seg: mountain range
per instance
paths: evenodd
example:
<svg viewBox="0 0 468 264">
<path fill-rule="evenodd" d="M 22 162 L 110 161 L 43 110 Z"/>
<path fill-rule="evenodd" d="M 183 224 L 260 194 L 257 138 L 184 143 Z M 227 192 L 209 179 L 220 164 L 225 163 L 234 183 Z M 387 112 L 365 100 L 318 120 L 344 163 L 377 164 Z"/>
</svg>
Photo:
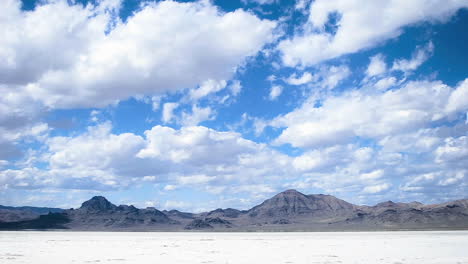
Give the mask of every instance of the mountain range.
<svg viewBox="0 0 468 264">
<path fill-rule="evenodd" d="M 455 229 L 468 229 L 468 199 L 460 200 L 439 204 L 425 205 L 419 202 L 403 203 L 385 202 L 372 206 L 355 205 L 330 195 L 317 194 L 307 195 L 295 190 L 286 190 L 248 210 L 226 209 L 218 209 L 208 212 L 196 213 L 181 212 L 177 210 L 161 211 L 151 207 L 140 209 L 130 205 L 114 205 L 102 196 L 96 196 L 83 203 L 80 208 L 71 209 L 21 207 L 0 207 L 0 230 L 48 229 L 57 229 L 103 231 L 188 231 L 192 230 L 209 231 L 362 231 L 385 230 L 432 230 Z"/>
</svg>

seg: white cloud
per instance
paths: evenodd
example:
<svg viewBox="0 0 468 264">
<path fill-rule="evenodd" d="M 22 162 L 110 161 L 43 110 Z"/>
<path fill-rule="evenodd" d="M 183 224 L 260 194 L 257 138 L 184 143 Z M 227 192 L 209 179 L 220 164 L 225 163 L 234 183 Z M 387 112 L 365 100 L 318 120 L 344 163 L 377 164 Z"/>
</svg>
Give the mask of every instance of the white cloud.
<svg viewBox="0 0 468 264">
<path fill-rule="evenodd" d="M 201 174 L 199 175 L 181 176 L 177 178 L 178 183 L 182 184 L 183 185 L 205 184 L 209 183 L 209 182 L 214 180 L 217 178 L 214 176 L 209 176 Z"/>
<path fill-rule="evenodd" d="M 191 114 L 185 113 L 187 112 L 182 113 L 182 119 L 181 121 L 182 125 L 187 126 L 193 126 L 197 125 L 202 122 L 207 120 L 211 120 L 214 118 L 214 114 L 211 108 L 209 107 L 198 107 L 197 105 L 193 105 L 192 108 L 192 112 Z"/>
<path fill-rule="evenodd" d="M 433 52 L 434 46 L 432 42 L 430 42 L 430 43 L 423 47 L 418 48 L 413 54 L 411 59 L 410 60 L 404 59 L 399 59 L 394 61 L 393 63 L 392 70 L 402 71 L 406 73 L 410 72 L 415 70 L 421 65 L 431 56 Z"/>
<path fill-rule="evenodd" d="M 255 152 L 256 144 L 250 141 L 242 139 L 239 134 L 231 132 L 220 132 L 204 127 L 184 127 L 180 130 L 175 130 L 168 127 L 156 126 L 145 132 L 148 144 L 145 148 L 141 149 L 138 156 L 142 158 L 156 158 L 170 161 L 176 163 L 181 163 L 197 165 L 208 165 L 221 160 L 225 161 L 228 160 L 235 161 L 238 154 L 244 153 Z"/>
<path fill-rule="evenodd" d="M 129 177 L 137 174 L 138 166 L 127 166 L 134 161 L 132 158 L 136 153 L 135 152 L 143 147 L 144 141 L 141 137 L 131 134 L 126 133 L 119 135 L 113 135 L 109 133 L 111 128 L 109 123 L 105 123 L 95 127 L 90 127 L 87 132 L 77 137 L 54 137 L 46 140 L 47 152 L 42 154 L 36 153 L 38 159 L 37 162 L 44 162 L 48 164 L 48 168 L 44 170 L 33 167 L 27 167 L 22 169 L 14 169 L 1 172 L 4 178 L 5 184 L 11 187 L 23 186 L 23 188 L 32 188 L 39 186 L 45 188 L 51 187 L 78 188 L 89 189 L 112 188 L 117 185 L 124 186 L 130 182 L 123 180 L 117 183 L 116 179 L 119 175 L 125 177 Z M 27 164 L 29 166 L 33 164 Z"/>
<path fill-rule="evenodd" d="M 295 169 L 301 172 L 314 171 L 321 171 L 328 168 L 332 168 L 339 163 L 345 162 L 346 160 L 350 160 L 349 153 L 354 151 L 354 146 L 350 145 L 339 145 L 320 149 L 314 149 L 294 158 L 292 164 Z"/>
<path fill-rule="evenodd" d="M 171 184 L 167 185 L 163 188 L 165 191 L 169 191 L 176 190 L 177 188 L 177 186 L 175 185 L 169 185 Z"/>
<path fill-rule="evenodd" d="M 468 109 L 468 79 L 466 79 L 459 84 L 457 89 L 450 95 L 448 103 L 446 107 L 446 111 L 450 113 L 455 113 L 461 111 L 467 111 Z"/>
<path fill-rule="evenodd" d="M 143 176 L 142 179 L 142 181 L 147 182 L 153 182 L 157 180 L 157 177 L 155 176 Z"/>
<path fill-rule="evenodd" d="M 96 123 L 99 121 L 98 114 L 99 116 L 100 112 L 96 110 L 92 110 L 90 114 L 90 121 Z"/>
<path fill-rule="evenodd" d="M 291 85 L 302 85 L 312 81 L 313 77 L 311 73 L 307 72 L 304 72 L 301 77 L 297 77 L 295 73 L 291 75 L 286 79 L 285 78 L 285 82 Z"/>
<path fill-rule="evenodd" d="M 320 85 L 329 89 L 332 89 L 336 87 L 339 83 L 347 78 L 351 73 L 351 72 L 347 66 L 343 65 L 339 66 L 332 66 L 328 68 L 322 69 L 321 72 L 322 80 Z"/>
<path fill-rule="evenodd" d="M 374 185 L 365 187 L 363 190 L 364 193 L 368 193 L 373 194 L 382 192 L 388 190 L 391 186 L 392 185 L 388 183 L 384 183 L 382 184 Z"/>
<path fill-rule="evenodd" d="M 437 129 L 424 128 L 420 129 L 406 133 L 391 135 L 386 136 L 377 143 L 382 146 L 385 151 L 394 152 L 403 152 L 418 153 L 429 152 L 433 150 L 437 146 L 441 143 L 442 139 L 437 135 Z"/>
<path fill-rule="evenodd" d="M 374 86 L 379 90 L 383 91 L 388 89 L 389 88 L 393 86 L 397 83 L 397 79 L 394 77 L 388 77 L 386 78 L 380 79 L 380 80 L 376 82 Z"/>
<path fill-rule="evenodd" d="M 435 161 L 438 163 L 444 163 L 448 162 L 459 163 L 464 163 L 468 162 L 468 136 L 462 136 L 458 138 L 454 138 L 450 137 L 445 139 L 445 144 L 439 147 L 435 151 Z"/>
<path fill-rule="evenodd" d="M 274 75 L 269 75 L 266 80 L 271 81 L 269 82 L 273 82 L 277 80 L 277 77 Z"/>
<path fill-rule="evenodd" d="M 283 81 L 291 85 L 300 85 L 307 84 L 308 87 L 313 88 L 319 88 L 331 90 L 335 88 L 343 81 L 348 78 L 351 74 L 349 67 L 345 65 L 337 65 L 339 66 L 331 65 L 329 66 L 325 65 L 321 65 L 323 66 L 317 67 L 316 71 L 313 75 L 308 72 L 304 72 L 302 76 L 298 77 L 295 73 L 291 75 Z"/>
<path fill-rule="evenodd" d="M 163 106 L 162 116 L 162 120 L 164 123 L 168 123 L 171 122 L 174 117 L 174 110 L 178 108 L 180 104 L 172 102 L 170 103 L 165 103 Z"/>
<path fill-rule="evenodd" d="M 273 22 L 259 19 L 250 13 L 240 9 L 233 12 L 224 13 L 207 1 L 184 3 L 168 1 L 147 4 L 124 22 L 114 19 L 111 14 L 114 11 L 104 8 L 103 4 L 95 6 L 68 5 L 66 1 L 54 1 L 37 6 L 33 11 L 20 11 L 20 0 L 6 0 L 3 7 L 1 23 L 3 40 L 0 45 L 0 83 L 24 85 L 27 92 L 50 107 L 59 108 L 86 107 L 101 107 L 138 94 L 153 95 L 195 87 L 207 80 L 221 81 L 231 78 L 237 67 L 243 63 L 247 57 L 255 55 L 265 44 L 274 39 L 273 30 L 277 25 Z"/>
<path fill-rule="evenodd" d="M 9 161 L 5 160 L 0 160 L 0 168 L 4 167 L 9 164 Z"/>
<path fill-rule="evenodd" d="M 307 6 L 309 1 L 307 0 L 297 0 L 295 7 L 296 10 L 302 10 L 306 8 Z"/>
<path fill-rule="evenodd" d="M 269 96 L 269 100 L 276 100 L 281 94 L 283 90 L 283 87 L 278 85 L 273 85 L 270 90 Z"/>
<path fill-rule="evenodd" d="M 468 171 L 465 168 L 460 170 L 442 171 L 436 171 L 428 173 L 417 174 L 405 183 L 401 188 L 404 191 L 417 193 L 421 193 L 426 190 L 435 194 L 439 195 L 443 197 L 455 195 L 463 195 L 466 191 L 467 182 L 466 181 L 466 176 Z M 450 189 L 450 193 L 446 192 Z"/>
<path fill-rule="evenodd" d="M 125 175 L 128 177 L 138 174 L 133 166 L 135 156 L 144 146 L 145 142 L 142 137 L 129 133 L 125 133 L 117 135 L 111 133 L 112 128 L 110 123 L 104 123 L 97 126 L 89 127 L 87 132 L 76 137 L 55 137 L 51 138 L 46 142 L 48 147 L 48 153 L 44 158 L 48 163 L 51 171 L 64 173 L 64 177 L 69 174 L 72 178 L 87 178 L 96 176 L 96 180 L 101 175 L 108 175 L 107 179 L 112 179 L 118 175 Z M 142 173 L 146 176 L 150 173 Z"/>
<path fill-rule="evenodd" d="M 360 178 L 364 180 L 373 180 L 378 179 L 384 176 L 384 171 L 382 169 L 378 169 L 370 172 L 361 174 Z"/>
<path fill-rule="evenodd" d="M 281 41 L 278 46 L 284 64 L 292 67 L 297 65 L 308 66 L 316 64 L 322 61 L 338 57 L 342 55 L 356 52 L 376 45 L 386 40 L 399 36 L 404 26 L 413 24 L 421 21 L 440 22 L 447 21 L 459 8 L 468 7 L 466 1 L 428 1 L 423 0 L 405 1 L 378 1 L 368 0 L 364 1 L 352 0 L 318 0 L 311 3 L 308 21 L 304 25 L 302 31 L 291 38 Z M 336 33 L 327 32 L 324 27 L 329 21 L 330 15 L 338 14 L 339 20 Z"/>
<path fill-rule="evenodd" d="M 279 191 L 266 184 L 255 184 L 253 185 L 244 185 L 236 186 L 235 188 L 235 192 L 245 192 L 258 194 L 261 193 L 273 193 Z"/>
<path fill-rule="evenodd" d="M 47 124 L 42 122 L 41 119 L 48 109 L 43 106 L 29 95 L 20 87 L 15 86 L 12 90 L 7 86 L 0 84 L 0 108 L 0 160 L 7 159 L 20 158 L 24 153 L 18 143 L 23 140 L 32 140 L 41 141 L 49 131 Z"/>
<path fill-rule="evenodd" d="M 229 88 L 233 96 L 236 96 L 241 92 L 242 88 L 241 82 L 237 80 L 234 80 L 228 88 Z"/>
<path fill-rule="evenodd" d="M 249 3 L 256 3 L 262 5 L 269 5 L 279 1 L 280 0 L 241 0 L 242 2 L 246 4 Z"/>
<path fill-rule="evenodd" d="M 387 68 L 387 66 L 384 60 L 384 58 L 382 54 L 378 54 L 370 58 L 370 62 L 366 71 L 366 74 L 371 77 L 372 76 L 374 76 L 382 74 L 386 72 Z"/>
<path fill-rule="evenodd" d="M 169 200 L 165 202 L 163 206 L 163 209 L 169 210 L 176 209 L 180 210 L 185 211 L 189 209 L 192 209 L 192 204 L 189 203 L 184 201 L 179 201 Z"/>
<path fill-rule="evenodd" d="M 152 109 L 153 111 L 157 111 L 160 107 L 161 102 L 162 98 L 161 96 L 152 96 L 151 99 L 151 103 Z"/>
<path fill-rule="evenodd" d="M 454 89 L 439 82 L 426 82 L 411 82 L 404 85 L 399 89 L 382 92 L 356 90 L 325 98 L 320 107 L 316 107 L 314 98 L 305 102 L 302 106 L 291 112 L 276 118 L 270 124 L 275 127 L 286 127 L 275 141 L 276 144 L 289 143 L 296 147 L 302 147 L 309 148 L 322 145 L 335 144 L 348 141 L 356 137 L 379 139 L 397 133 L 402 133 L 423 127 L 433 122 L 447 118 L 449 114 L 446 110 L 449 98 L 453 94 L 465 89 L 463 83 Z"/>
<path fill-rule="evenodd" d="M 467 171 L 465 170 L 460 170 L 462 171 L 458 171 L 451 177 L 445 178 L 440 180 L 437 184 L 441 186 L 448 186 L 459 183 L 465 178 L 465 175 L 468 175 Z"/>
<path fill-rule="evenodd" d="M 212 93 L 215 93 L 225 88 L 227 84 L 226 80 L 222 80 L 218 81 L 210 79 L 202 83 L 198 88 L 191 90 L 189 96 L 191 100 L 196 101 Z"/>
<path fill-rule="evenodd" d="M 46 188 L 51 185 L 56 184 L 55 179 L 49 176 L 48 173 L 36 168 L 25 168 L 20 170 L 10 169 L 0 171 L 0 187 L 3 189 L 13 188 L 16 189 L 27 189 Z"/>
<path fill-rule="evenodd" d="M 240 134 L 232 132 L 222 132 L 200 126 L 196 127 L 183 127 L 178 130 L 169 127 L 155 126 L 142 137 L 131 133 L 117 134 L 112 133 L 110 122 L 89 128 L 84 134 L 67 137 L 52 137 L 46 140 L 47 150 L 39 156 L 38 162 L 47 164 L 47 169 L 35 168 L 31 163 L 26 168 L 5 170 L 0 173 L 0 187 L 8 189 L 58 188 L 71 189 L 102 190 L 121 188 L 127 188 L 139 183 L 144 184 L 148 181 L 162 184 L 164 190 L 167 191 L 186 186 L 212 193 L 236 194 L 240 192 L 259 193 L 272 193 L 287 188 L 319 189 L 323 192 L 344 195 L 351 195 L 362 192 L 368 195 L 386 195 L 393 198 L 398 186 L 394 188 L 390 181 L 402 179 L 401 191 L 409 195 L 445 195 L 442 189 L 435 193 L 434 186 L 451 186 L 458 184 L 459 190 L 450 195 L 455 195 L 463 190 L 466 179 L 466 136 L 458 136 L 450 137 L 444 141 L 440 139 L 418 150 L 404 147 L 391 149 L 386 146 L 392 142 L 381 144 L 380 150 L 353 144 L 337 145 L 309 150 L 295 157 L 290 157 L 273 150 L 267 146 L 242 138 Z M 407 136 L 427 141 L 426 136 L 442 136 L 461 130 L 453 127 L 452 132 L 438 129 Z M 416 145 L 422 145 L 414 140 Z"/>
<path fill-rule="evenodd" d="M 204 127 L 184 127 L 179 130 L 161 126 L 156 126 L 146 132 L 144 137 L 130 133 L 113 134 L 110 122 L 88 128 L 85 133 L 68 137 L 52 137 L 46 140 L 46 146 L 42 153 L 35 153 L 38 159 L 31 163 L 25 164 L 23 168 L 5 170 L 0 172 L 0 188 L 59 188 L 70 189 L 103 190 L 118 188 L 127 188 L 139 183 L 152 182 L 163 183 L 167 186 L 175 186 L 187 185 L 214 190 L 220 186 L 259 184 L 268 178 L 282 176 L 291 170 L 289 157 L 271 149 L 264 145 L 243 138 L 236 132 L 221 132 Z M 38 163 L 47 164 L 45 169 L 34 167 Z M 173 189 L 168 187 L 164 190 Z"/>
</svg>

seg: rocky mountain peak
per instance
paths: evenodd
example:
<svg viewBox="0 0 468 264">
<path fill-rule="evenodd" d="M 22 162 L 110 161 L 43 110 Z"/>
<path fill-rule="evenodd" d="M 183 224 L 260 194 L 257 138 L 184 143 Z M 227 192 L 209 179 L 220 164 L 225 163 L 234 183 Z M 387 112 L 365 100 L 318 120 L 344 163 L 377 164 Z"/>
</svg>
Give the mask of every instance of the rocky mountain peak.
<svg viewBox="0 0 468 264">
<path fill-rule="evenodd" d="M 294 189 L 290 189 L 283 191 L 276 195 L 289 196 L 304 196 L 306 195 Z"/>
<path fill-rule="evenodd" d="M 266 217 L 283 218 L 308 215 L 318 217 L 322 217 L 324 218 L 345 212 L 353 210 L 355 206 L 330 195 L 306 195 L 295 190 L 288 190 L 278 194 L 249 210 L 248 214 L 252 217 L 262 216 Z"/>
<path fill-rule="evenodd" d="M 114 210 L 118 207 L 117 206 L 108 201 L 105 197 L 101 196 L 95 196 L 89 200 L 84 202 L 80 208 L 89 211 L 107 211 Z"/>
<path fill-rule="evenodd" d="M 277 203 L 284 203 L 289 204 L 308 199 L 306 195 L 300 192 L 293 189 L 290 189 L 277 194 L 271 198 L 266 201 L 273 201 Z"/>
<path fill-rule="evenodd" d="M 377 207 L 394 207 L 398 205 L 399 204 L 394 203 L 394 202 L 390 200 L 388 201 L 379 203 L 374 206 Z"/>
</svg>

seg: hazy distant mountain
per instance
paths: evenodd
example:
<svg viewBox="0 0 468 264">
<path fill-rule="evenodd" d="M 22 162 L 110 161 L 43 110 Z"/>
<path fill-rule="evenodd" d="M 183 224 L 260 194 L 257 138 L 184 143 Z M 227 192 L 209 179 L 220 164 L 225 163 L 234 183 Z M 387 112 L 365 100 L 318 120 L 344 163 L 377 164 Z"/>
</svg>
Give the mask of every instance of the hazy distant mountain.
<svg viewBox="0 0 468 264">
<path fill-rule="evenodd" d="M 404 203 L 395 203 L 391 201 L 380 203 L 374 206 L 360 206 L 353 216 L 346 219 L 345 226 L 351 228 L 379 230 L 380 229 L 464 229 L 468 228 L 468 200 L 459 200 L 441 204 L 427 205 L 418 202 Z"/>
<path fill-rule="evenodd" d="M 168 210 L 170 211 L 165 210 L 163 211 L 162 211 L 165 215 L 171 218 L 191 219 L 193 219 L 197 216 L 193 213 L 181 212 L 177 210 Z"/>
<path fill-rule="evenodd" d="M 77 209 L 64 210 L 58 213 L 51 213 L 32 220 L 0 223 L 0 229 L 45 229 L 64 228 L 73 230 L 146 231 L 171 231 L 194 230 L 237 231 L 316 231 L 325 230 L 330 231 L 337 230 L 389 230 L 410 229 L 414 230 L 431 229 L 468 229 L 468 200 L 459 200 L 441 204 L 425 205 L 418 202 L 404 203 L 395 203 L 391 201 L 380 203 L 374 206 L 358 206 L 332 196 L 320 194 L 314 195 L 306 195 L 295 190 L 287 190 L 248 210 L 226 209 L 218 209 L 208 212 L 195 214 L 173 210 L 162 212 L 154 208 L 139 209 L 131 205 L 114 205 L 102 196 L 97 196 L 83 203 L 81 207 Z"/>
<path fill-rule="evenodd" d="M 0 222 L 13 222 L 18 221 L 29 220 L 37 218 L 41 215 L 47 214 L 50 212 L 55 213 L 64 211 L 63 209 L 57 208 L 37 207 L 25 206 L 20 207 L 4 206 L 0 205 Z"/>
</svg>

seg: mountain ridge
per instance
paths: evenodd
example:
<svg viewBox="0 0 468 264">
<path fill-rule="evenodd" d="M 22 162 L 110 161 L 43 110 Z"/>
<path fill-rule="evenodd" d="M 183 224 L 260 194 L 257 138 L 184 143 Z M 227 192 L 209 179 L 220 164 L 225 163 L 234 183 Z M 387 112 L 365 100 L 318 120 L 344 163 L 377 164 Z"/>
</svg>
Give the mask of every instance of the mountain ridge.
<svg viewBox="0 0 468 264">
<path fill-rule="evenodd" d="M 468 199 L 463 199 L 437 204 L 424 205 L 418 202 L 403 203 L 388 201 L 371 206 L 354 205 L 331 195 L 321 194 L 306 194 L 290 189 L 277 194 L 257 205 L 247 210 L 240 210 L 232 208 L 218 209 L 197 214 L 175 210 L 161 210 L 151 207 L 140 209 L 132 205 L 115 205 L 102 196 L 95 196 L 82 203 L 81 207 L 43 215 L 36 219 L 26 219 L 18 221 L 0 222 L 0 229 L 6 230 L 23 229 L 52 229 L 56 228 L 74 230 L 115 231 L 173 231 L 196 230 L 229 231 L 323 231 L 370 230 L 393 230 L 408 229 L 413 230 L 436 229 L 468 229 Z"/>
</svg>

